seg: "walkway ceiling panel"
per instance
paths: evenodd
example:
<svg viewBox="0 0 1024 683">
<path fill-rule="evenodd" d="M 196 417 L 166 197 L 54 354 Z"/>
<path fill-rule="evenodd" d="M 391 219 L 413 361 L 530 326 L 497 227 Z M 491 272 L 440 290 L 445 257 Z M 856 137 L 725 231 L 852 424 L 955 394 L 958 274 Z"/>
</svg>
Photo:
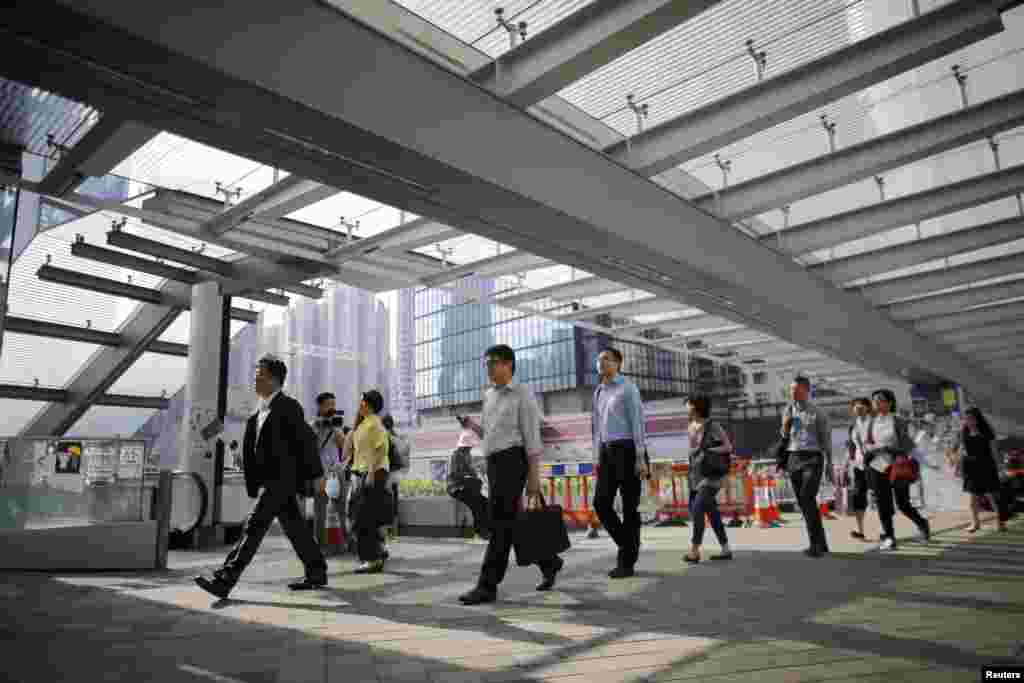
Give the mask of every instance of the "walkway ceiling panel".
<svg viewBox="0 0 1024 683">
<path fill-rule="evenodd" d="M 104 24 L 82 17 L 46 2 L 17 7 L 6 28 L 40 43 L 33 65 L 45 65 L 32 77 L 104 100 L 135 98 L 139 119 L 201 139 L 215 139 L 224 147 L 266 162 L 272 155 L 295 172 L 452 225 L 666 297 L 678 299 L 709 312 L 890 373 L 906 373 L 920 379 L 948 376 L 968 386 L 981 400 L 1004 406 L 1021 398 L 993 378 L 890 323 L 855 296 L 824 287 L 786 257 L 759 247 L 713 218 L 495 98 L 347 18 L 317 6 L 289 16 L 253 5 L 185 3 L 160 12 L 105 0 L 85 0 L 77 7 L 118 24 L 129 33 L 108 33 Z M 332 53 L 337 64 L 358 64 L 360 55 L 375 54 L 373 82 L 342 71 L 338 88 L 324 89 L 310 66 Z M 138 71 L 140 64 L 154 65 L 188 90 L 189 112 L 182 115 L 183 98 L 147 89 L 158 73 Z M 134 74 L 131 89 L 66 56 L 81 53 L 115 73 Z M 250 28 L 226 44 L 216 28 L 244 14 Z M 0 42 L 31 52 L 34 47 L 19 39 Z M 146 88 L 149 102 L 138 103 L 140 88 Z M 142 34 L 149 42 L 138 41 L 129 34 Z"/>
</svg>

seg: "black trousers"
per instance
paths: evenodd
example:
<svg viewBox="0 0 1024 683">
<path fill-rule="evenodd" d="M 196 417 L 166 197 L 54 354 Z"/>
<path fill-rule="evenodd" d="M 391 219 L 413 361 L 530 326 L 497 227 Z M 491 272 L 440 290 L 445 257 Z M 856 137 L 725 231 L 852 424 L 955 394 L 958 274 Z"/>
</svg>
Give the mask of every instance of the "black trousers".
<svg viewBox="0 0 1024 683">
<path fill-rule="evenodd" d="M 642 483 L 636 472 L 637 454 L 634 442 L 629 440 L 612 442 L 601 446 L 599 456 L 599 471 L 593 503 L 593 507 L 605 529 L 618 546 L 618 565 L 623 568 L 633 568 L 638 560 L 641 534 L 641 518 L 638 509 Z M 614 508 L 614 502 L 617 491 L 621 495 L 623 513 L 621 521 Z"/>
<path fill-rule="evenodd" d="M 853 471 L 852 486 L 850 492 L 850 505 L 854 512 L 863 512 L 867 510 L 868 504 L 868 495 L 869 489 L 867 469 L 863 469 L 854 467 Z"/>
<path fill-rule="evenodd" d="M 320 580 L 325 578 L 327 565 L 318 543 L 300 511 L 294 489 L 290 487 L 276 487 L 272 485 L 261 490 L 255 505 L 244 523 L 242 534 L 236 545 L 228 555 L 221 569 L 216 572 L 217 577 L 231 585 L 235 584 L 256 553 L 268 529 L 276 517 L 304 566 L 307 578 Z"/>
<path fill-rule="evenodd" d="M 875 495 L 879 518 L 882 528 L 882 536 L 895 540 L 893 523 L 894 513 L 894 498 L 896 507 L 920 529 L 924 529 L 926 521 L 912 505 L 910 501 L 910 483 L 902 482 L 894 484 L 889 479 L 889 468 L 881 473 L 870 467 L 868 469 L 871 488 Z"/>
<path fill-rule="evenodd" d="M 528 463 L 525 449 L 518 447 L 493 453 L 487 457 L 487 473 L 490 489 L 488 506 L 492 529 L 477 586 L 484 590 L 494 592 L 505 577 L 513 543 L 519 504 L 526 483 L 528 472 Z M 557 555 L 537 563 L 542 573 L 547 574 L 555 569 Z"/>
<path fill-rule="evenodd" d="M 356 492 L 357 502 L 355 506 L 353 525 L 357 541 L 357 551 L 359 559 L 364 562 L 373 562 L 383 558 L 384 545 L 381 527 L 392 522 L 393 499 L 386 479 L 370 481 L 368 476 L 361 479 L 359 487 Z"/>
<path fill-rule="evenodd" d="M 811 548 L 828 552 L 828 544 L 817 500 L 823 474 L 824 458 L 820 453 L 794 452 L 789 455 L 789 472 L 794 492 L 807 528 Z"/>
</svg>

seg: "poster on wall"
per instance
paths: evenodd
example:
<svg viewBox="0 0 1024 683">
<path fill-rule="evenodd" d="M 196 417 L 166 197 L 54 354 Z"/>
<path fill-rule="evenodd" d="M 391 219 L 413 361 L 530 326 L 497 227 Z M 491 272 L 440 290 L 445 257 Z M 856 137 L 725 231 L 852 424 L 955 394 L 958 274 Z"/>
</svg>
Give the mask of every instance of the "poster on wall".
<svg viewBox="0 0 1024 683">
<path fill-rule="evenodd" d="M 120 449 L 120 454 L 118 470 L 118 477 L 124 479 L 137 479 L 141 478 L 143 470 L 143 464 L 145 457 L 145 446 L 144 442 L 122 442 Z"/>
<path fill-rule="evenodd" d="M 115 478 L 117 473 L 118 459 L 118 452 L 117 443 L 113 441 L 89 441 L 83 443 L 83 456 L 85 463 L 85 473 L 88 485 L 112 482 Z"/>
<path fill-rule="evenodd" d="M 54 474 L 80 474 L 82 465 L 83 447 L 81 442 L 71 442 L 64 441 L 56 443 L 53 447 L 54 459 Z"/>
</svg>

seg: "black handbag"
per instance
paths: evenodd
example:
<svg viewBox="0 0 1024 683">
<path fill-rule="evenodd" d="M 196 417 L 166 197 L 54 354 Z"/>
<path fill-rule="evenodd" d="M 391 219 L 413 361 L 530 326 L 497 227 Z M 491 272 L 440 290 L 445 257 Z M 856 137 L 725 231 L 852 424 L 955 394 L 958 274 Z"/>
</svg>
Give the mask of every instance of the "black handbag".
<svg viewBox="0 0 1024 683">
<path fill-rule="evenodd" d="M 792 427 L 792 422 L 786 433 L 774 447 L 773 454 L 777 467 L 785 469 L 787 465 L 789 457 L 790 434 Z"/>
<path fill-rule="evenodd" d="M 538 508 L 530 509 L 529 505 L 518 514 L 513 536 L 513 542 L 518 566 L 526 566 L 550 559 L 569 549 L 571 545 L 561 506 L 555 505 L 547 505 L 542 493 L 537 495 L 542 505 Z"/>
</svg>

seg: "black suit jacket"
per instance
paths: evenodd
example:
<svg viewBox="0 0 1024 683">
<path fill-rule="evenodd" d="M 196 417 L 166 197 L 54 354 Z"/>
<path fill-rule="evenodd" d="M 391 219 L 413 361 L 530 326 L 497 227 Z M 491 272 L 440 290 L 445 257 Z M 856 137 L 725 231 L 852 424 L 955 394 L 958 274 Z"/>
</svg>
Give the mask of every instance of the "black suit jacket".
<svg viewBox="0 0 1024 683">
<path fill-rule="evenodd" d="M 245 481 L 248 495 L 253 498 L 257 497 L 260 487 L 277 488 L 289 493 L 299 493 L 303 491 L 305 483 L 323 476 L 324 470 L 320 460 L 314 433 L 305 420 L 303 410 L 299 402 L 280 392 L 270 403 L 270 410 L 262 429 L 258 432 L 258 413 L 250 417 L 247 423 L 243 444 L 243 464 Z"/>
</svg>

